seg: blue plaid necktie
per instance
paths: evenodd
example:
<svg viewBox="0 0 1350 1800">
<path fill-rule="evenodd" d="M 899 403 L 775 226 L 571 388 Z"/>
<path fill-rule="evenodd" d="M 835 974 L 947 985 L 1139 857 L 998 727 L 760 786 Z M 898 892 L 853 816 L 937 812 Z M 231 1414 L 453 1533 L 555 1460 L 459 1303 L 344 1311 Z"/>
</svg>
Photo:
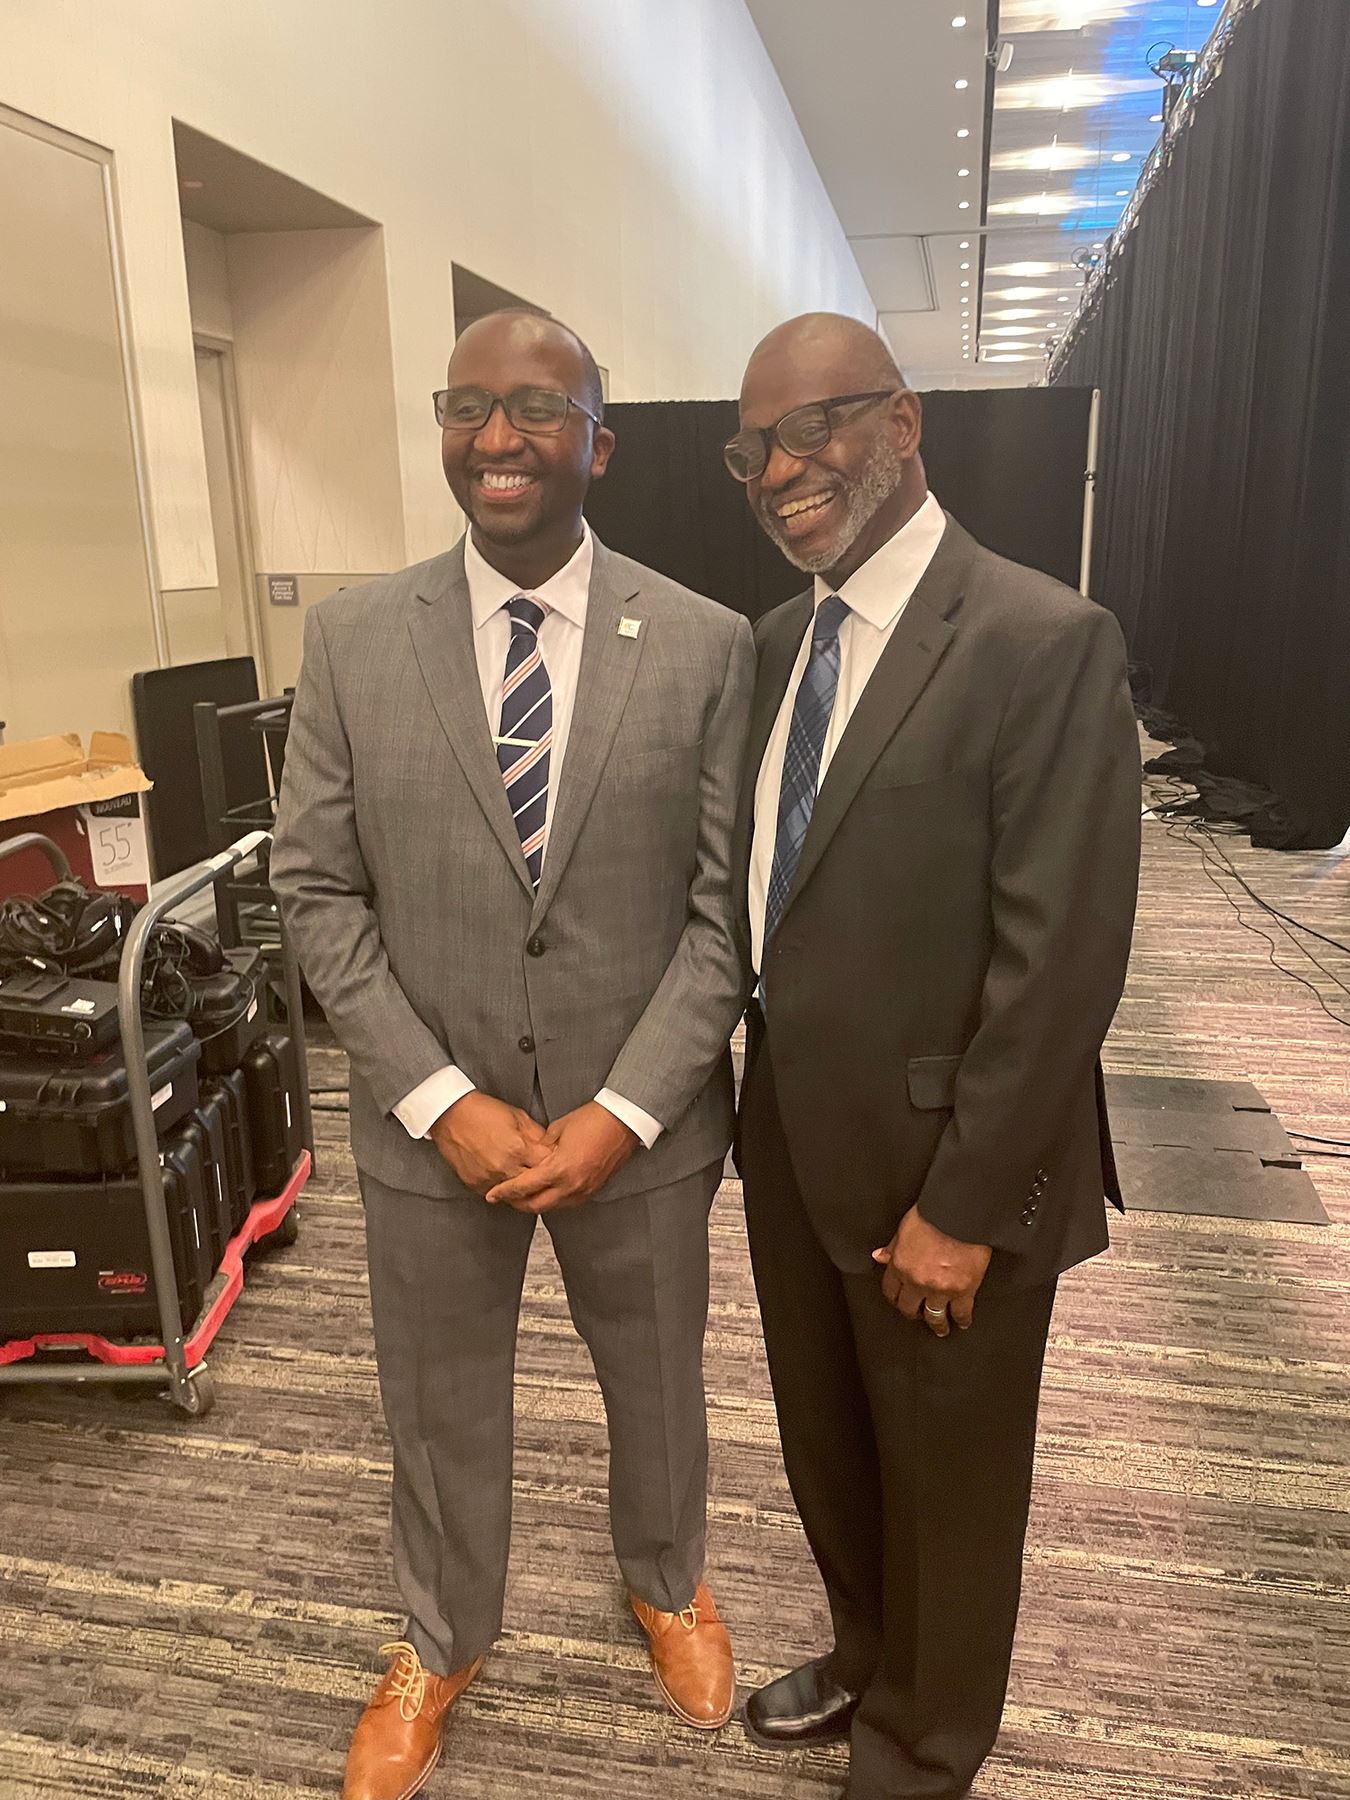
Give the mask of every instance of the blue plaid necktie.
<svg viewBox="0 0 1350 1800">
<path fill-rule="evenodd" d="M 786 905 L 815 803 L 821 759 L 836 696 L 841 664 L 839 630 L 850 609 L 837 595 L 829 595 L 815 612 L 810 653 L 795 699 L 781 778 L 774 854 L 767 891 L 761 971 L 767 960 L 768 948 Z"/>
<path fill-rule="evenodd" d="M 508 603 L 512 629 L 503 684 L 500 730 L 497 741 L 498 759 L 531 881 L 537 889 L 541 874 L 547 815 L 553 716 L 551 686 L 538 644 L 538 631 L 549 609 L 541 603 L 519 594 Z"/>
</svg>

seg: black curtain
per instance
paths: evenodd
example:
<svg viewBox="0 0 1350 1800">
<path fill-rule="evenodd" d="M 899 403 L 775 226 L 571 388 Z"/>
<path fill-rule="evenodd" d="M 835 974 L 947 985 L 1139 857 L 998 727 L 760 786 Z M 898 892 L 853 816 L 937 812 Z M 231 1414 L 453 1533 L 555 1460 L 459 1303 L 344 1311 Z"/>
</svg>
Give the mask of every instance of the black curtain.
<svg viewBox="0 0 1350 1800">
<path fill-rule="evenodd" d="M 722 445 L 740 428 L 735 401 L 623 402 L 605 406 L 606 422 L 616 433 L 617 445 L 605 478 L 591 487 L 586 506 L 588 520 L 606 545 L 755 619 L 805 588 L 809 579 L 790 565 L 754 522 L 743 487 L 729 476 L 722 461 Z"/>
<path fill-rule="evenodd" d="M 1075 588 L 1080 585 L 1085 481 L 1092 389 L 1065 386 L 1052 389 L 940 390 L 921 395 L 924 410 L 922 454 L 930 485 L 945 507 L 986 547 L 1012 560 L 1040 570 Z"/>
<path fill-rule="evenodd" d="M 724 471 L 721 446 L 739 427 L 735 401 L 618 403 L 605 410 L 618 442 L 607 476 L 591 488 L 586 511 L 595 530 L 608 545 L 755 618 L 808 585 L 755 524 L 742 487 Z M 989 548 L 1077 586 L 1080 576 L 1083 486 L 1091 392 L 1068 389 L 947 391 L 924 394 L 924 461 L 932 487 L 944 506 Z"/>
<path fill-rule="evenodd" d="M 1235 19 L 1220 73 L 1200 99 L 1119 250 L 1056 380 L 1101 388 L 1103 400 L 1092 592 L 1119 615 L 1150 700 L 1201 741 L 1206 772 L 1260 785 L 1276 797 L 1256 837 L 1288 848 L 1338 844 L 1350 823 L 1350 5 L 1346 0 L 1267 0 Z"/>
</svg>

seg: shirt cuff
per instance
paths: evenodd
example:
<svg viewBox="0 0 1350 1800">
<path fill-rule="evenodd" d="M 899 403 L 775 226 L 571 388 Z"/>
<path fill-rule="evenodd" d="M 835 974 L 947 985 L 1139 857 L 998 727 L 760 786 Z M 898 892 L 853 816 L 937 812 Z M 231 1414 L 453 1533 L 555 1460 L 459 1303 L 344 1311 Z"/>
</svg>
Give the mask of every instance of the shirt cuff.
<svg viewBox="0 0 1350 1800">
<path fill-rule="evenodd" d="M 448 1065 L 423 1081 L 392 1109 L 394 1114 L 413 1139 L 426 1139 L 434 1122 L 450 1107 L 475 1088 L 475 1084 L 456 1066 Z"/>
<path fill-rule="evenodd" d="M 597 1101 L 633 1132 L 647 1149 L 652 1149 L 665 1128 L 662 1124 L 636 1105 L 606 1087 L 596 1097 Z"/>
</svg>

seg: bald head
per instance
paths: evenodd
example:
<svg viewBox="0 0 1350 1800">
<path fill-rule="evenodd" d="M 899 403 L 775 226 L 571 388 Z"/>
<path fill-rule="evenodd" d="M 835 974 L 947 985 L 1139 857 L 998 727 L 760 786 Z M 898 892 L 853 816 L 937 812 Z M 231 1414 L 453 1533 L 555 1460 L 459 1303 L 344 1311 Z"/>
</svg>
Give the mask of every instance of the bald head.
<svg viewBox="0 0 1350 1800">
<path fill-rule="evenodd" d="M 921 409 L 881 335 L 856 319 L 832 313 L 810 313 L 784 323 L 768 334 L 754 350 L 741 385 L 739 442 L 746 444 L 747 497 L 765 531 L 800 569 L 827 576 L 836 588 L 911 518 L 925 497 L 926 483 L 920 458 Z"/>
<path fill-rule="evenodd" d="M 743 412 L 748 389 L 757 391 L 766 385 L 777 387 L 789 373 L 810 400 L 838 393 L 905 387 L 905 380 L 881 334 L 854 318 L 832 313 L 809 313 L 788 321 L 769 332 L 752 353 L 742 386 Z"/>
<path fill-rule="evenodd" d="M 599 372 L 588 348 L 570 328 L 544 315 L 515 308 L 484 316 L 460 333 L 448 365 L 448 387 L 463 394 L 469 424 L 460 424 L 452 407 L 445 415 L 442 433 L 442 463 L 452 494 L 470 521 L 477 549 L 524 591 L 531 591 L 568 562 L 583 538 L 583 505 L 591 481 L 603 475 L 614 446 L 614 435 L 599 421 L 602 408 Z"/>
<path fill-rule="evenodd" d="M 475 320 L 458 337 L 449 365 L 448 378 L 451 385 L 464 378 L 459 372 L 466 364 L 475 365 L 486 355 L 501 365 L 535 360 L 542 355 L 554 363 L 561 384 L 598 419 L 604 414 L 600 373 L 592 353 L 576 332 L 559 320 L 522 308 L 503 309 Z"/>
</svg>

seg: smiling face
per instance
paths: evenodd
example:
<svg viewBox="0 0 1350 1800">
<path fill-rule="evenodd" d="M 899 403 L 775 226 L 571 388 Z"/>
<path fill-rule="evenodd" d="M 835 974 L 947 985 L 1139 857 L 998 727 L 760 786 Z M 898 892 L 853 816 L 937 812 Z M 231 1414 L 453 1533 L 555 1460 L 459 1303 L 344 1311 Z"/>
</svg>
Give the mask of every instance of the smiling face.
<svg viewBox="0 0 1350 1800">
<path fill-rule="evenodd" d="M 926 487 L 919 458 L 920 410 L 917 397 L 907 390 L 882 339 L 855 320 L 824 314 L 797 319 L 771 333 L 754 352 L 742 388 L 740 408 L 742 427 L 770 428 L 794 409 L 843 395 L 889 389 L 888 399 L 840 410 L 829 442 L 813 452 L 793 455 L 774 440 L 763 475 L 747 484 L 747 498 L 764 530 L 796 566 L 812 573 L 829 574 L 836 587 L 892 535 L 921 505 Z"/>
<path fill-rule="evenodd" d="M 614 444 L 613 434 L 572 405 L 560 432 L 549 434 L 516 429 L 499 404 L 479 430 L 443 428 L 442 463 L 452 494 L 473 525 L 476 541 L 488 555 L 494 546 L 508 553 L 529 550 L 549 555 L 573 549 L 580 538 L 582 506 L 591 480 L 603 474 Z M 584 351 L 569 331 L 552 320 L 524 313 L 498 313 L 474 323 L 458 339 L 447 370 L 449 387 L 475 386 L 501 396 L 526 387 L 566 394 L 594 413 L 600 410 Z"/>
</svg>

